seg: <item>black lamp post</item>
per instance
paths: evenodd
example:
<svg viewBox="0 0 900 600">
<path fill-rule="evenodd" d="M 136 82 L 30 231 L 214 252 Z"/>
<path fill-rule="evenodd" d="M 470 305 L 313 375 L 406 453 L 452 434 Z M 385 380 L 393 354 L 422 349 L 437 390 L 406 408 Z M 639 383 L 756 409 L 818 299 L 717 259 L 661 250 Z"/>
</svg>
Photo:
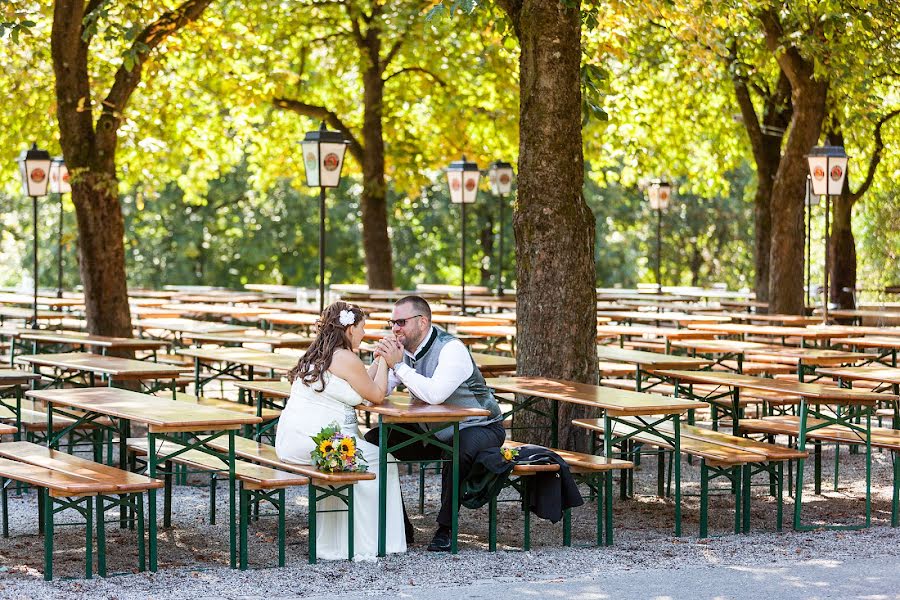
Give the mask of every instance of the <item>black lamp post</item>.
<svg viewBox="0 0 900 600">
<path fill-rule="evenodd" d="M 477 197 L 477 189 L 480 176 L 480 172 L 476 163 L 467 161 L 464 155 L 461 160 L 452 162 L 447 169 L 447 176 L 450 192 L 451 202 L 460 205 L 461 231 L 461 250 L 460 254 L 461 272 L 461 312 L 465 315 L 465 277 L 466 253 L 465 249 L 466 233 L 466 227 L 465 210 L 466 204 L 474 203 Z"/>
<path fill-rule="evenodd" d="M 651 210 L 655 210 L 657 214 L 656 241 L 656 280 L 658 293 L 662 293 L 661 276 L 661 214 L 668 206 L 671 195 L 671 186 L 667 181 L 656 179 L 651 181 L 647 189 L 647 195 Z"/>
<path fill-rule="evenodd" d="M 319 130 L 307 132 L 304 139 L 301 143 L 308 187 L 320 187 L 319 257 L 319 303 L 320 313 L 324 310 L 325 288 L 324 281 L 326 198 L 325 189 L 337 187 L 340 183 L 341 173 L 345 151 L 349 143 L 340 132 L 326 130 L 324 122 L 322 122 Z"/>
<path fill-rule="evenodd" d="M 818 146 L 812 148 L 807 156 L 813 195 L 825 196 L 825 254 L 823 320 L 827 324 L 830 297 L 829 290 L 829 278 L 830 258 L 829 254 L 830 222 L 830 196 L 842 194 L 849 158 L 842 146 Z"/>
<path fill-rule="evenodd" d="M 806 221 L 806 283 L 805 287 L 806 291 L 806 304 L 809 305 L 811 298 L 811 234 L 812 212 L 813 207 L 818 205 L 820 197 L 812 193 L 811 179 L 808 174 L 806 181 L 805 215 Z"/>
<path fill-rule="evenodd" d="M 511 164 L 503 161 L 496 161 L 489 167 L 489 180 L 492 192 L 498 199 L 499 211 L 498 223 L 499 239 L 497 257 L 497 295 L 502 297 L 504 293 L 503 278 L 503 252 L 504 230 L 504 206 L 506 202 L 506 196 L 511 192 L 514 176 L 514 172 Z"/>
<path fill-rule="evenodd" d="M 32 328 L 38 328 L 38 210 L 37 198 L 47 196 L 49 178 L 50 162 L 50 156 L 47 151 L 39 149 L 34 142 L 31 149 L 23 150 L 18 159 L 21 180 L 24 194 L 32 198 L 32 206 L 34 233 L 33 242 L 33 319 Z"/>
<path fill-rule="evenodd" d="M 59 203 L 58 239 L 57 254 L 57 297 L 62 298 L 63 268 L 62 256 L 63 240 L 63 221 L 64 217 L 63 200 L 63 194 L 71 192 L 69 173 L 64 161 L 63 157 L 56 157 L 52 159 L 50 166 L 50 183 L 49 181 L 50 192 L 58 195 Z"/>
</svg>

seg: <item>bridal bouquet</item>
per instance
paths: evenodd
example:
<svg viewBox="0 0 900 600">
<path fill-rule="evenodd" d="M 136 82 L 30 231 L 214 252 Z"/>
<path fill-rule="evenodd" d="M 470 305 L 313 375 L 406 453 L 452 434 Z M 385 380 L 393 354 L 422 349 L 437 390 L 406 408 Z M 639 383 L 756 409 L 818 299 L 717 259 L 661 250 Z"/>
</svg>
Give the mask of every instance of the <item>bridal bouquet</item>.
<svg viewBox="0 0 900 600">
<path fill-rule="evenodd" d="M 342 434 L 337 422 L 325 427 L 316 435 L 312 437 L 315 447 L 311 454 L 312 464 L 319 470 L 326 473 L 343 472 L 354 472 L 367 471 L 368 467 L 361 452 L 356 445 L 356 438 Z"/>
</svg>

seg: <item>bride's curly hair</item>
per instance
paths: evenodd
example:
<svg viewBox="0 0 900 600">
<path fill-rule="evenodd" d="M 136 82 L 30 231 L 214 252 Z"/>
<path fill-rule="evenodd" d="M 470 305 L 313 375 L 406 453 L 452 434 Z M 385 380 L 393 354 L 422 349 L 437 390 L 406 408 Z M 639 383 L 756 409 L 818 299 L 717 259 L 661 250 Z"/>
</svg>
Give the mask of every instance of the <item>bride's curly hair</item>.
<svg viewBox="0 0 900 600">
<path fill-rule="evenodd" d="M 351 349 L 350 342 L 347 335 L 347 330 L 352 326 L 365 318 L 365 313 L 357 306 L 341 301 L 337 301 L 326 307 L 316 324 L 317 335 L 315 339 L 294 368 L 290 370 L 287 376 L 291 384 L 299 377 L 305 385 L 310 386 L 316 382 L 321 383 L 320 392 L 324 390 L 325 384 L 323 378 L 325 373 L 329 368 L 332 362 L 333 353 L 338 349 Z M 352 324 L 343 325 L 340 320 L 341 313 L 348 310 L 354 317 Z"/>
</svg>

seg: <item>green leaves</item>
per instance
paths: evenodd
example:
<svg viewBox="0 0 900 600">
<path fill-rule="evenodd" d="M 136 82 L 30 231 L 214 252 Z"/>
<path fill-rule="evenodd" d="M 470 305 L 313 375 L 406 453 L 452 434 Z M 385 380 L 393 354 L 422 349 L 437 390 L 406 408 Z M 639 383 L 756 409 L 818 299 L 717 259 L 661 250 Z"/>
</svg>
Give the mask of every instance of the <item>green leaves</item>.
<svg viewBox="0 0 900 600">
<path fill-rule="evenodd" d="M 600 104 L 605 95 L 605 86 L 609 78 L 608 72 L 601 67 L 585 62 L 580 69 L 580 75 L 582 91 L 582 126 L 586 126 L 593 120 L 604 122 L 608 121 L 609 116 Z"/>
</svg>

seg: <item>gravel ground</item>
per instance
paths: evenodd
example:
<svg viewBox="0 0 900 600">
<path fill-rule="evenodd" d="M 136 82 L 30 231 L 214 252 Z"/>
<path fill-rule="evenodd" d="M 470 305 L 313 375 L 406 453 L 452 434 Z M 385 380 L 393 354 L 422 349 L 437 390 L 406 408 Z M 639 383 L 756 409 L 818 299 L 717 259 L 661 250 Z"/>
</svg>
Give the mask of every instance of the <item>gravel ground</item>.
<svg viewBox="0 0 900 600">
<path fill-rule="evenodd" d="M 227 492 L 220 486 L 218 497 L 219 524 L 207 525 L 208 489 L 200 485 L 175 488 L 173 528 L 160 531 L 159 573 L 136 573 L 135 534 L 112 525 L 108 528 L 109 571 L 116 574 L 105 579 L 83 580 L 83 527 L 58 528 L 56 537 L 55 574 L 59 579 L 46 584 L 42 579 L 43 541 L 37 534 L 36 494 L 10 495 L 10 539 L 0 539 L 0 598 L 33 598 L 272 598 L 352 592 L 413 595 L 418 586 L 445 588 L 488 583 L 507 586 L 530 581 L 583 581 L 619 573 L 639 572 L 665 582 L 666 573 L 687 569 L 754 568 L 850 557 L 864 565 L 866 559 L 891 560 L 900 554 L 900 531 L 890 529 L 891 454 L 876 452 L 873 459 L 874 527 L 865 531 L 775 532 L 775 505 L 762 485 L 753 488 L 751 534 L 729 535 L 733 520 L 732 503 L 725 495 L 711 499 L 710 539 L 698 540 L 698 465 L 683 463 L 684 537 L 672 538 L 674 507 L 672 500 L 656 498 L 656 457 L 647 456 L 635 476 L 636 496 L 625 501 L 615 499 L 615 544 L 611 547 L 561 547 L 561 526 L 533 519 L 532 552 L 522 552 L 522 518 L 516 503 L 501 504 L 499 535 L 501 552 L 487 553 L 487 509 L 461 511 L 460 552 L 457 556 L 425 552 L 433 527 L 433 514 L 416 515 L 417 475 L 403 475 L 403 488 L 416 529 L 416 544 L 404 555 L 392 555 L 375 563 L 325 562 L 306 564 L 306 495 L 298 490 L 289 494 L 287 568 L 276 570 L 275 519 L 263 517 L 251 527 L 251 570 L 244 572 L 228 569 Z M 833 453 L 828 447 L 824 453 L 825 495 L 813 496 L 810 460 L 804 502 L 804 520 L 808 523 L 859 522 L 864 510 L 864 458 L 842 449 L 841 482 L 838 493 L 830 491 Z M 577 545 L 590 545 L 594 536 L 593 503 L 575 510 L 572 541 Z M 435 510 L 439 495 L 439 478 L 430 473 L 426 485 L 426 509 Z M 785 521 L 788 525 L 793 504 L 785 498 Z M 56 518 L 65 522 L 67 512 Z"/>
</svg>

